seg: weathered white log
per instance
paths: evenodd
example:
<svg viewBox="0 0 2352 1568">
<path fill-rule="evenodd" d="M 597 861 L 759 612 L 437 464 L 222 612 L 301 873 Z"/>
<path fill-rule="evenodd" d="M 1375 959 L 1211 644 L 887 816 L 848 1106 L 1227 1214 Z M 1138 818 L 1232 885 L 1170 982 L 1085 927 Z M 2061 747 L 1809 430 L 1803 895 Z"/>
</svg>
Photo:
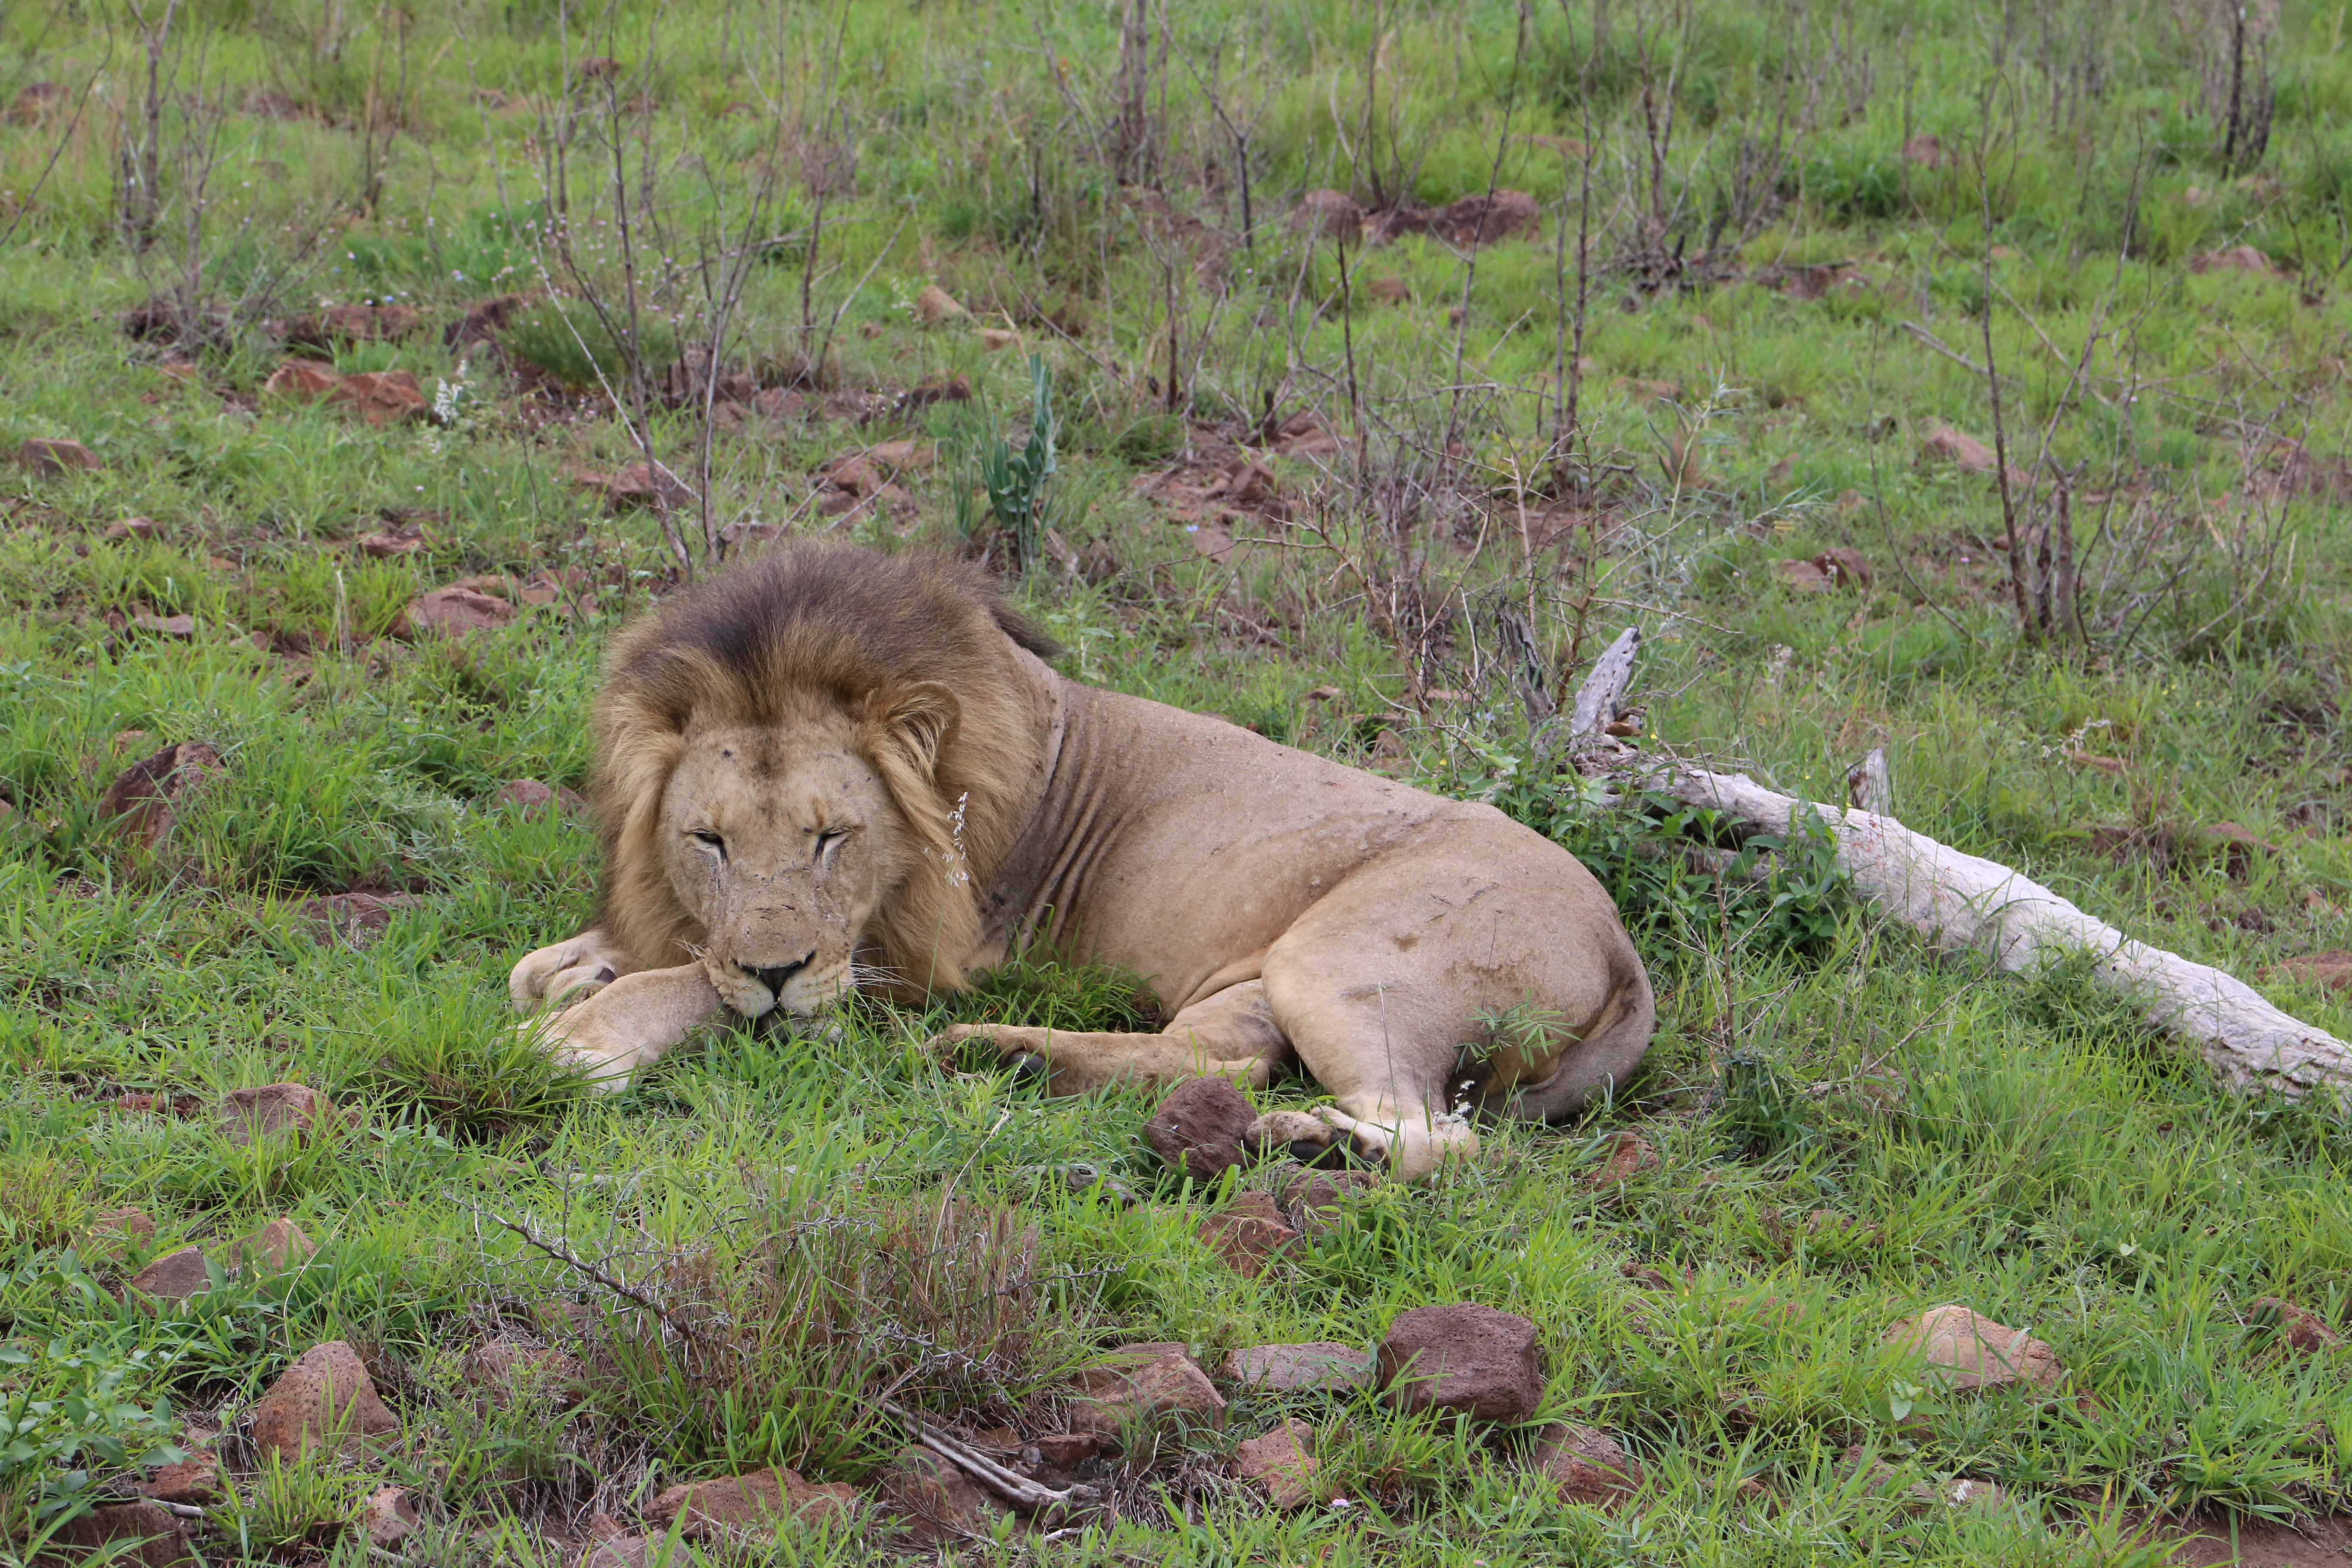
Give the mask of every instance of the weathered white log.
<svg viewBox="0 0 2352 1568">
<path fill-rule="evenodd" d="M 1889 763 L 1885 748 L 1874 748 L 1847 772 L 1848 805 L 1871 813 L 1892 816 L 1894 803 Z"/>
<path fill-rule="evenodd" d="M 1950 848 L 1882 813 L 1810 803 L 1764 788 L 1747 776 L 1587 752 L 1577 758 L 1588 773 L 1633 772 L 1643 787 L 1759 830 L 1786 835 L 1803 830 L 1801 807 L 1829 829 L 1838 862 L 1861 897 L 1901 920 L 1936 949 L 1980 951 L 2001 971 L 2023 972 L 2061 954 L 2089 953 L 2097 983 L 2133 1002 L 2155 1027 L 2195 1047 L 2225 1086 L 2241 1092 L 2273 1091 L 2293 1099 L 2326 1089 L 2340 1102 L 2352 1089 L 2352 1046 L 2285 1013 L 2224 972 L 2137 941 L 2012 868 Z M 1630 658 L 1623 668 L 1596 667 L 1577 700 L 1575 713 L 1615 712 L 1631 676 Z M 1589 736 L 1571 738 L 1571 755 Z"/>
</svg>

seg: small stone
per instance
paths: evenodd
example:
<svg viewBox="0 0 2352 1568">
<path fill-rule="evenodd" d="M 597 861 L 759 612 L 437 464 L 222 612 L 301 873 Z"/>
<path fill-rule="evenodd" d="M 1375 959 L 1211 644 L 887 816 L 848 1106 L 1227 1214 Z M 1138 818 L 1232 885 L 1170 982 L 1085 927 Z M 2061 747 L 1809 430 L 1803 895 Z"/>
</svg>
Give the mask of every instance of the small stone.
<svg viewBox="0 0 2352 1568">
<path fill-rule="evenodd" d="M 1552 1423 L 1538 1437 L 1530 1458 L 1539 1473 L 1555 1484 L 1563 1501 L 1611 1508 L 1640 1489 L 1643 1480 L 1643 1468 L 1613 1437 L 1595 1428 L 1573 1423 Z"/>
<path fill-rule="evenodd" d="M 1948 160 L 1939 137 L 1931 133 L 1922 133 L 1914 136 L 1905 142 L 1902 151 L 1905 160 L 1930 168 L 1941 167 Z"/>
<path fill-rule="evenodd" d="M 103 460 L 88 447 L 78 441 L 61 438 L 33 438 L 23 442 L 18 454 L 20 463 L 41 478 L 58 478 L 73 472 L 98 471 L 105 467 Z"/>
<path fill-rule="evenodd" d="M 2287 959 L 2273 966 L 2272 977 L 2315 985 L 2324 990 L 2352 993 L 2352 951 L 2332 951 Z"/>
<path fill-rule="evenodd" d="M 1844 547 L 1831 547 L 1813 557 L 1811 563 L 1837 588 L 1868 590 L 1874 583 L 1874 574 L 1866 558 L 1858 551 Z"/>
<path fill-rule="evenodd" d="M 1179 1083 L 1163 1100 L 1144 1130 L 1147 1142 L 1170 1167 L 1203 1184 L 1246 1163 L 1244 1138 L 1257 1117 L 1254 1108 L 1234 1084 L 1221 1077 L 1196 1077 Z"/>
<path fill-rule="evenodd" d="M 585 1374 L 581 1363 L 568 1353 L 518 1334 L 500 1334 L 478 1346 L 468 1360 L 468 1380 L 484 1390 L 509 1396 L 538 1391 L 551 1393 L 557 1409 L 569 1408 L 580 1401 L 576 1384 Z"/>
<path fill-rule="evenodd" d="M 1639 1133 L 1628 1131 L 1614 1135 L 1600 1165 L 1586 1174 L 1584 1181 L 1591 1185 L 1608 1185 L 1621 1184 L 1661 1168 L 1664 1162 L 1653 1146 Z"/>
<path fill-rule="evenodd" d="M 151 518 L 133 516 L 110 523 L 102 532 L 101 539 L 108 541 L 119 541 L 128 539 L 150 541 L 160 537 L 163 531 L 162 526 Z"/>
<path fill-rule="evenodd" d="M 373 559 L 392 559 L 418 552 L 427 547 L 428 540 L 423 531 L 414 533 L 373 532 L 361 536 L 354 543 L 360 552 Z"/>
<path fill-rule="evenodd" d="M 163 616 L 142 613 L 131 616 L 130 624 L 138 630 L 179 638 L 191 637 L 195 632 L 195 623 L 193 616 L 185 615 Z"/>
<path fill-rule="evenodd" d="M 276 1453 L 289 1464 L 320 1447 L 332 1447 L 352 1458 L 368 1440 L 397 1434 L 400 1422 L 382 1402 L 362 1361 L 347 1342 L 332 1340 L 308 1350 L 283 1373 L 252 1409 L 250 1439 L 258 1450 Z"/>
<path fill-rule="evenodd" d="M 2192 257 L 2189 262 L 2189 270 L 2196 274 L 2222 272 L 2261 277 L 2275 276 L 2275 269 L 2267 255 L 2252 246 L 2242 245 Z"/>
<path fill-rule="evenodd" d="M 1245 1440 L 1236 1446 L 1233 1474 L 1243 1479 L 1256 1482 L 1265 1487 L 1270 1505 L 1282 1510 L 1297 1508 L 1314 1500 L 1316 1476 L 1320 1465 L 1311 1451 L 1315 1435 L 1310 1424 L 1294 1417 L 1260 1437 Z"/>
<path fill-rule="evenodd" d="M 967 309 L 936 283 L 921 289 L 912 303 L 917 318 L 926 325 L 937 325 L 948 321 L 970 316 Z"/>
<path fill-rule="evenodd" d="M 665 510 L 694 500 L 693 490 L 668 468 L 637 463 L 610 474 L 583 469 L 571 475 L 574 484 L 603 494 L 610 510 L 616 511 L 634 509 Z"/>
<path fill-rule="evenodd" d="M 159 1301 L 183 1301 L 210 1290 L 210 1274 L 202 1247 L 191 1245 L 152 1260 L 126 1282 L 126 1291 Z"/>
<path fill-rule="evenodd" d="M 1643 1289 L 1656 1291 L 1678 1290 L 1682 1288 L 1680 1284 L 1654 1267 L 1635 1262 L 1629 1261 L 1620 1266 L 1620 1275 Z"/>
<path fill-rule="evenodd" d="M 182 1447 L 188 1456 L 185 1459 L 159 1467 L 152 1479 L 142 1485 L 140 1489 L 152 1500 L 188 1506 L 205 1506 L 220 1500 L 224 1493 L 219 1460 L 209 1445 L 191 1436 L 183 1440 Z"/>
<path fill-rule="evenodd" d="M 1481 1422 L 1510 1424 L 1528 1420 L 1540 1403 L 1545 1380 L 1538 1327 L 1527 1318 L 1469 1303 L 1416 1308 L 1398 1316 L 1380 1347 L 1377 1364 L 1380 1384 L 1396 1405 L 1408 1411 L 1440 1410 Z"/>
<path fill-rule="evenodd" d="M 1834 584 L 1830 575 L 1810 560 L 1784 559 L 1777 562 L 1775 569 L 1784 587 L 1795 593 L 1828 593 Z"/>
<path fill-rule="evenodd" d="M 1969 473 L 1991 474 L 1998 465 L 1995 449 L 1948 425 L 1937 425 L 1923 439 L 1920 457 L 1923 462 L 1948 462 Z"/>
<path fill-rule="evenodd" d="M 1257 1278 L 1278 1253 L 1298 1239 L 1298 1233 L 1286 1224 L 1272 1195 L 1253 1191 L 1235 1194 L 1224 1211 L 1203 1219 L 1197 1235 L 1233 1269 L 1249 1278 Z"/>
<path fill-rule="evenodd" d="M 5 118 L 9 124 L 22 127 L 38 125 L 55 110 L 70 97 L 70 91 L 65 84 L 47 80 L 37 80 L 23 88 L 11 102 Z"/>
<path fill-rule="evenodd" d="M 290 1133 L 302 1140 L 341 1126 L 341 1115 L 331 1101 L 306 1085 L 286 1082 L 232 1091 L 215 1106 L 215 1121 L 222 1135 L 236 1145 L 248 1144 L 263 1137 Z"/>
<path fill-rule="evenodd" d="M 2274 1323 L 2278 1338 L 2291 1349 L 2305 1355 L 2337 1348 L 2344 1342 L 2343 1337 L 2310 1310 L 2276 1297 L 2261 1297 L 2251 1303 L 2258 1321 L 2266 1316 Z"/>
<path fill-rule="evenodd" d="M 517 610 L 509 601 L 456 584 L 428 592 L 406 606 L 392 629 L 394 636 L 412 639 L 428 633 L 457 637 L 502 626 L 513 619 Z"/>
<path fill-rule="evenodd" d="M 219 752 L 204 742 L 186 742 L 164 748 L 133 764 L 115 778 L 100 801 L 95 813 L 100 822 L 111 822 L 125 840 L 152 853 L 163 847 L 176 819 L 176 808 L 190 800 L 223 766 Z"/>
<path fill-rule="evenodd" d="M 89 1227 L 95 1232 L 117 1234 L 138 1242 L 152 1241 L 156 1232 L 154 1222 L 143 1210 L 134 1207 L 104 1210 L 93 1217 Z"/>
<path fill-rule="evenodd" d="M 1963 1392 L 2022 1383 L 2045 1390 L 2057 1386 L 2066 1374 L 2051 1346 L 1957 1304 L 1946 1304 L 1889 1328 L 1883 1339 L 1887 1345 L 1903 1345 L 1922 1352 L 1929 1368 L 1950 1388 Z"/>
<path fill-rule="evenodd" d="M 1994 1482 L 1960 1477 L 1942 1483 L 1919 1483 L 1909 1489 L 1907 1495 L 1921 1504 L 1940 1506 L 1964 1511 L 1988 1513 L 2000 1510 L 2010 1500 L 2007 1490 Z"/>
<path fill-rule="evenodd" d="M 1372 1355 L 1329 1341 L 1291 1344 L 1270 1344 L 1234 1350 L 1227 1355 L 1222 1368 L 1225 1380 L 1255 1390 L 1277 1393 L 1339 1393 L 1360 1388 L 1370 1383 L 1374 1363 Z"/>
<path fill-rule="evenodd" d="M 414 374 L 402 371 L 355 374 L 342 378 L 328 395 L 331 403 L 360 416 L 368 426 L 378 426 L 424 416 L 432 405 Z"/>
<path fill-rule="evenodd" d="M 983 328 L 979 330 L 976 335 L 983 350 L 990 353 L 996 353 L 1017 346 L 1020 341 L 1018 332 L 1006 329 Z"/>
<path fill-rule="evenodd" d="M 668 1489 L 657 1496 L 646 1510 L 648 1519 L 665 1525 L 678 1520 L 681 1534 L 698 1542 L 720 1539 L 729 1531 L 767 1531 L 782 1518 L 813 1519 L 848 1514 L 856 1506 L 856 1491 L 843 1484 L 816 1485 L 808 1482 L 795 1471 L 780 1467 L 733 1477 L 688 1483 Z"/>
<path fill-rule="evenodd" d="M 319 401 L 331 394 L 341 384 L 343 378 L 331 364 L 294 359 L 282 364 L 265 381 L 261 393 L 265 397 L 284 398 L 299 401 Z"/>
<path fill-rule="evenodd" d="M 880 1496 L 900 1515 L 907 1529 L 919 1539 L 933 1543 L 983 1535 L 1004 1510 L 971 1483 L 953 1464 L 926 1447 L 904 1447 L 876 1479 Z"/>
<path fill-rule="evenodd" d="M 1102 1452 L 1100 1438 L 1096 1433 L 1049 1433 L 1035 1438 L 1032 1445 L 1046 1465 L 1060 1470 L 1068 1471 Z"/>
<path fill-rule="evenodd" d="M 226 1253 L 230 1266 L 241 1269 L 281 1271 L 312 1256 L 318 1248 L 293 1221 L 280 1217 L 230 1244 Z"/>
<path fill-rule="evenodd" d="M 383 894 L 352 892 L 306 899 L 295 906 L 294 914 L 310 925 L 312 938 L 322 942 L 339 939 L 355 949 L 363 950 L 380 942 L 394 914 L 425 902 L 419 895 L 399 893 Z"/>
<path fill-rule="evenodd" d="M 1431 216 L 1430 229 L 1459 247 L 1539 237 L 1541 206 L 1529 194 L 1507 188 L 1459 199 Z"/>
<path fill-rule="evenodd" d="M 597 1541 L 581 1559 L 579 1568 L 649 1568 L 655 1562 L 656 1542 L 636 1535 L 620 1534 Z"/>
<path fill-rule="evenodd" d="M 1330 188 L 1307 191 L 1295 209 L 1292 223 L 1301 233 L 1353 246 L 1360 243 L 1365 216 L 1360 206 L 1346 194 Z"/>
<path fill-rule="evenodd" d="M 492 798 L 500 806 L 517 808 L 525 818 L 537 818 L 557 811 L 567 816 L 582 815 L 587 809 L 584 799 L 568 787 L 551 787 L 537 780 L 520 779 L 508 781 Z"/>
<path fill-rule="evenodd" d="M 372 1545 L 383 1549 L 391 1549 L 411 1533 L 419 1521 L 418 1511 L 404 1489 L 395 1485 L 389 1485 L 377 1489 L 369 1496 L 362 1517 L 362 1526 Z"/>
<path fill-rule="evenodd" d="M 1144 1360 L 1131 1353 L 1114 1352 L 1115 1364 L 1087 1369 L 1076 1378 L 1083 1396 L 1075 1412 L 1075 1420 L 1086 1429 L 1105 1433 L 1115 1432 L 1129 1422 L 1155 1418 L 1177 1418 L 1214 1427 L 1223 1427 L 1227 1405 L 1203 1373 L 1180 1347 Z"/>
<path fill-rule="evenodd" d="M 194 1562 L 180 1522 L 170 1511 L 153 1501 L 141 1501 L 99 1506 L 60 1526 L 50 1539 L 51 1546 L 80 1549 L 72 1557 L 56 1560 L 80 1561 L 108 1547 L 115 1551 L 111 1561 L 120 1563 L 137 1563 L 144 1568 L 172 1568 Z M 139 1543 L 124 1551 L 127 1542 Z"/>
</svg>

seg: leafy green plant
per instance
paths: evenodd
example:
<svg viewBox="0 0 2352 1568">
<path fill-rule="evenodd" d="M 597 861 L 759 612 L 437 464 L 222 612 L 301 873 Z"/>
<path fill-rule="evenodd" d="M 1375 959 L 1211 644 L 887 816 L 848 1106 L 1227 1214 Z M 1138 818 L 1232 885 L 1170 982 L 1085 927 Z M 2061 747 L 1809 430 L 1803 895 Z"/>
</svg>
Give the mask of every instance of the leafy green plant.
<svg viewBox="0 0 2352 1568">
<path fill-rule="evenodd" d="M 38 1351 L 15 1343 L 0 1345 L 0 1363 L 11 1386 L 0 1394 L 0 1496 L 15 1509 L 26 1509 L 37 1529 L 51 1529 L 89 1507 L 92 1484 L 99 1472 L 145 1463 L 173 1463 L 185 1457 L 170 1440 L 177 1429 L 168 1403 L 161 1398 L 145 1407 L 124 1393 L 125 1383 L 153 1377 L 150 1350 L 76 1349 L 61 1339 Z"/>
<path fill-rule="evenodd" d="M 982 516 L 968 484 L 959 486 L 956 500 L 958 531 L 968 541 L 977 541 L 992 524 L 1010 540 L 1016 566 L 1025 574 L 1037 563 L 1053 516 L 1048 485 L 1057 469 L 1056 442 L 1059 423 L 1053 410 L 1051 375 L 1041 356 L 1031 355 L 1032 409 L 1029 440 L 1018 454 L 1002 437 L 991 433 L 966 439 L 966 458 L 987 496 L 988 514 Z"/>
</svg>

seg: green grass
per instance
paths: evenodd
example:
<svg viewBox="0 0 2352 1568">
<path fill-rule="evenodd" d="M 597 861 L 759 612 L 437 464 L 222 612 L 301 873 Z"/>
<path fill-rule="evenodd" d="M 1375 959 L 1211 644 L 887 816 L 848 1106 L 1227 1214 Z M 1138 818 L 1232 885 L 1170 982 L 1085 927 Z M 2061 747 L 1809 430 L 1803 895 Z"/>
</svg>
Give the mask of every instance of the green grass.
<svg viewBox="0 0 2352 1568">
<path fill-rule="evenodd" d="M 120 220 L 121 159 L 138 136 L 143 45 L 87 6 L 0 11 L 0 110 L 27 83 L 69 90 L 35 124 L 0 123 L 0 452 L 36 437 L 86 442 L 105 466 L 58 479 L 0 468 L 0 1553 L 152 1458 L 191 1421 L 233 1417 L 299 1352 L 352 1342 L 405 1425 L 367 1462 L 258 1467 L 232 1447 L 232 1491 L 196 1535 L 207 1560 L 360 1563 L 352 1521 L 377 1486 L 408 1488 L 425 1521 L 402 1550 L 421 1563 L 575 1561 L 589 1514 L 634 1522 L 661 1488 L 684 1479 L 785 1463 L 864 1485 L 902 1441 L 872 1397 L 1050 1431 L 1092 1347 L 1124 1340 L 1372 1343 L 1398 1311 L 1475 1300 L 1541 1326 L 1550 1367 L 1543 1417 L 1605 1428 L 1649 1478 L 1613 1512 L 1561 1503 L 1493 1442 L 1401 1415 L 1373 1398 L 1236 1397 L 1225 1432 L 1140 1436 L 1111 1480 L 1116 1507 L 1051 1540 L 1010 1529 L 961 1560 L 1318 1563 L 2155 1562 L 2184 1521 L 2241 1529 L 2352 1507 L 2347 1354 L 2288 1349 L 2259 1300 L 2352 1326 L 2352 1141 L 2340 1115 L 2239 1100 L 2076 965 L 2003 977 L 1900 931 L 1829 876 L 1822 846 L 1752 845 L 1728 878 L 1724 826 L 1656 803 L 1612 808 L 1537 762 L 1540 731 L 1503 649 L 1503 609 L 1528 606 L 1556 696 L 1612 635 L 1640 624 L 1644 735 L 1784 789 L 1841 798 L 1845 768 L 1887 750 L 1905 823 L 2021 869 L 2128 931 L 2258 984 L 2282 1007 L 2352 1038 L 2352 999 L 2273 972 L 2283 959 L 2352 946 L 2352 531 L 2342 381 L 2352 78 L 2340 16 L 2289 0 L 2267 148 L 2226 167 L 2203 85 L 2214 64 L 2180 19 L 2073 0 L 2002 36 L 1999 8 L 1173 6 L 1136 155 L 1111 147 L 1120 7 L 628 5 L 566 36 L 559 6 L 322 7 L 306 0 L 205 0 L 180 7 L 155 246 L 136 254 Z M 524 1047 L 504 975 L 591 916 L 599 854 L 583 825 L 500 806 L 509 780 L 578 785 L 590 763 L 585 719 L 603 646 L 673 580 L 658 520 L 606 510 L 578 471 L 614 472 L 649 446 L 700 485 L 702 425 L 655 395 L 633 432 L 596 389 L 632 400 L 614 334 L 582 297 L 624 298 L 614 141 L 629 181 L 642 341 L 664 363 L 706 331 L 717 257 L 751 234 L 724 359 L 770 402 L 719 423 L 709 446 L 713 518 L 891 547 L 992 548 L 976 454 L 1032 429 L 1033 352 L 1048 371 L 1057 468 L 1041 561 L 1017 584 L 1072 675 L 1247 723 L 1290 743 L 1490 801 L 1559 838 L 1595 868 L 1634 931 L 1659 992 L 1648 1067 L 1577 1125 L 1494 1128 L 1476 1163 L 1381 1189 L 1259 1279 L 1229 1271 L 1198 1237 L 1224 1199 L 1158 1167 L 1142 1092 L 1049 1100 L 1007 1073 L 941 1071 L 919 1045 L 949 1021 L 1122 1027 L 1152 1016 L 1143 983 L 1051 953 L 1028 954 L 930 1009 L 859 1007 L 830 1028 L 717 1030 L 624 1095 L 588 1095 Z M 2055 642 L 2021 633 L 1986 477 L 1920 458 L 1937 426 L 1990 441 L 1992 349 L 2014 461 L 2070 474 L 2084 628 Z M 374 427 L 259 391 L 283 355 L 270 322 L 325 304 L 397 301 L 428 330 L 340 346 L 343 372 L 404 369 L 446 406 L 445 422 Z M 1340 454 L 1259 453 L 1290 504 L 1205 524 L 1245 542 L 1223 563 L 1136 482 L 1304 412 L 1370 435 L 1362 475 Z M 1881 1345 L 1890 1324 L 1948 1300 L 2047 1340 L 2070 1371 L 2059 1395 L 1953 1397 Z M 1287 221 L 1299 195 L 1336 186 L 1368 205 L 1517 188 L 1545 207 L 1543 238 L 1309 247 Z M 121 1284 L 150 1258 L 292 1217 L 320 1245 L 290 1273 L 229 1279 L 163 1314 L 123 1301 Z M 97 816 L 121 767 L 168 743 L 211 742 L 225 768 L 154 856 Z M 1224 1476 L 1232 1447 L 1289 1415 L 1312 1420 L 1344 1507 L 1279 1514 Z M 566 592 L 458 646 L 386 633 L 419 591 L 478 574 Z M 835 518 L 813 476 L 824 459 L 913 437 L 943 454 L 896 510 Z M 206 1108 L 238 1087 L 309 1082 L 354 1114 L 334 1136 L 233 1143 Z M 1567 472 L 1550 462 L 1586 166 L 1557 150 L 1590 142 L 1591 307 Z M 486 1392 L 472 1351 L 500 1331 L 563 1344 L 576 1385 Z M 785 1539 L 778 1561 L 851 1563 L 922 1554 L 881 1514 Z M 173 374 L 167 344 L 117 330 L 200 264 L 194 372 Z M 351 889 L 415 895 L 362 948 L 321 941 L 302 902 Z M 1984 1512 L 1904 1506 L 1916 1480 L 1992 1479 L 2008 1500 Z M 1875 582 L 1809 595 L 1779 563 L 1860 550 Z M 440 329 L 508 292 L 530 303 L 495 346 Z M 1587 1180 L 1618 1131 L 1650 1142 L 1657 1169 L 1601 1185 Z M 505 1222 L 658 1295 L 667 1328 Z M 222 129 L 192 253 L 190 153 L 216 107 Z M 894 413 L 898 395 L 960 376 L 975 400 Z M 1652 184 L 1652 104 L 1675 103 L 1675 139 Z M 937 283 L 974 314 L 925 326 L 916 297 Z M 1254 231 L 1242 234 L 1234 133 L 1248 136 Z M 1858 280 L 1801 289 L 1776 279 L 1824 263 Z M 421 529 L 423 546 L 377 559 L 364 536 Z M 2236 856 L 2205 831 L 2224 822 L 2274 847 Z M 2252 246 L 2268 275 L 2192 265 Z M 142 631 L 133 616 L 189 616 L 192 636 Z M 135 1205 L 151 1239 L 96 1223 Z M 1314 1103 L 1311 1084 L 1274 1088 L 1268 1106 Z"/>
</svg>

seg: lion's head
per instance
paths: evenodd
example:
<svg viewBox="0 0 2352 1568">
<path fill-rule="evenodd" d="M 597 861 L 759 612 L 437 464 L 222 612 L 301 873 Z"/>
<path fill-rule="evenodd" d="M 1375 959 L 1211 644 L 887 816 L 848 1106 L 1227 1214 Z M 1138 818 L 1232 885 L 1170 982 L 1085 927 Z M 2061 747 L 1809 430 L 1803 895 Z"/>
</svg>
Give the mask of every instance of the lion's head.
<svg viewBox="0 0 2352 1568">
<path fill-rule="evenodd" d="M 619 637 L 595 710 L 598 750 L 593 796 L 609 861 L 604 925 L 642 964 L 658 968 L 699 960 L 725 1004 L 740 1014 L 811 1013 L 863 978 L 881 988 L 912 992 L 955 988 L 981 931 L 977 897 L 1017 831 L 1021 787 L 1033 776 L 1039 746 L 1014 645 L 1050 657 L 1053 645 L 1003 605 L 977 570 L 940 558 L 801 545 L 772 552 L 672 597 Z"/>
</svg>

